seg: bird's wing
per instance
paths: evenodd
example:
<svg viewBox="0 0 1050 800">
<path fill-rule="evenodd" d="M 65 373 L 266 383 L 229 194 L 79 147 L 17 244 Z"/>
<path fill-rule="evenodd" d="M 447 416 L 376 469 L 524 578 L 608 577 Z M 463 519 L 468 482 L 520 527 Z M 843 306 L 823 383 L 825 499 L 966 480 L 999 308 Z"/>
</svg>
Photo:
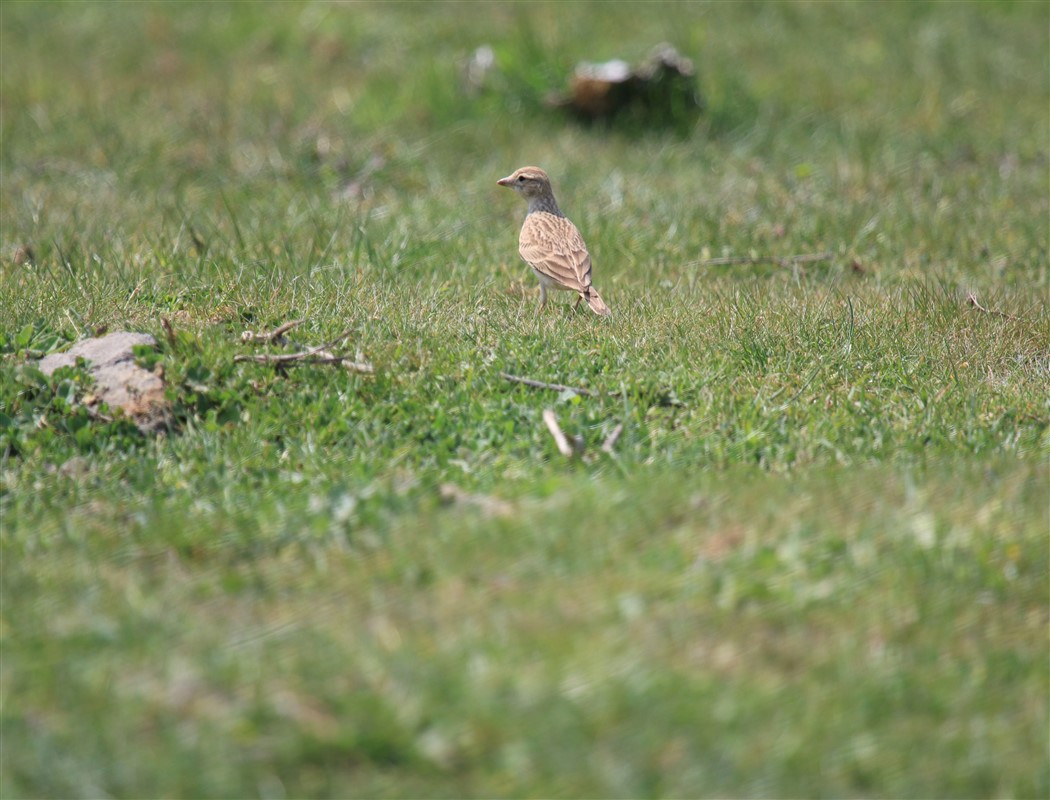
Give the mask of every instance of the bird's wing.
<svg viewBox="0 0 1050 800">
<path fill-rule="evenodd" d="M 569 289 L 582 292 L 591 286 L 591 260 L 584 242 L 578 230 L 567 218 L 544 212 L 533 212 L 527 216 L 519 237 L 519 252 L 524 261 L 539 272 Z"/>
</svg>

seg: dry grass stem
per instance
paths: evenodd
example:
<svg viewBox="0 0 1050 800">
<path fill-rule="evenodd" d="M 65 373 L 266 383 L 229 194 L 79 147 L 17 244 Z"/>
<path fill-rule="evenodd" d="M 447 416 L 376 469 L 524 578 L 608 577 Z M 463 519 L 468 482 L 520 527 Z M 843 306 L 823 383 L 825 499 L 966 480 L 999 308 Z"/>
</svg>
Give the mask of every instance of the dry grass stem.
<svg viewBox="0 0 1050 800">
<path fill-rule="evenodd" d="M 1019 318 L 999 310 L 989 309 L 981 305 L 975 292 L 971 291 L 967 293 L 967 303 L 976 310 L 985 314 L 1011 320 L 1016 320 Z"/>
</svg>

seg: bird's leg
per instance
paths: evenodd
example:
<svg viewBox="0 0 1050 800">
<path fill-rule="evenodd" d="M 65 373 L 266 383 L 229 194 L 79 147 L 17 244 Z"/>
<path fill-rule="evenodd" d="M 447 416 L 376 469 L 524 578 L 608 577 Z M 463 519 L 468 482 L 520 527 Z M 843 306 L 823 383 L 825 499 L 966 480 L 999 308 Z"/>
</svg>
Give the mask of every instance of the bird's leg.
<svg viewBox="0 0 1050 800">
<path fill-rule="evenodd" d="M 576 302 L 573 307 L 574 314 L 578 309 L 580 304 L 584 298 L 582 294 L 580 294 Z"/>
<path fill-rule="evenodd" d="M 540 286 L 540 302 L 539 306 L 537 310 L 537 314 L 541 313 L 545 307 L 547 300 L 547 291 L 546 286 L 541 283 Z"/>
</svg>

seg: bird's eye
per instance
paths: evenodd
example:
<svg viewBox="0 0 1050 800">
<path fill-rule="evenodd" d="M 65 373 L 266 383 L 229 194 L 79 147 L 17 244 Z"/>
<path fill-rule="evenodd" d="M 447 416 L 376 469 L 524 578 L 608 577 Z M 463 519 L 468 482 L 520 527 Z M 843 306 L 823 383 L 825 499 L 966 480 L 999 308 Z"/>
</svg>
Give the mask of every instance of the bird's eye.
<svg viewBox="0 0 1050 800">
<path fill-rule="evenodd" d="M 520 183 L 525 182 L 526 179 L 524 175 L 520 175 L 518 178 L 518 182 Z"/>
</svg>

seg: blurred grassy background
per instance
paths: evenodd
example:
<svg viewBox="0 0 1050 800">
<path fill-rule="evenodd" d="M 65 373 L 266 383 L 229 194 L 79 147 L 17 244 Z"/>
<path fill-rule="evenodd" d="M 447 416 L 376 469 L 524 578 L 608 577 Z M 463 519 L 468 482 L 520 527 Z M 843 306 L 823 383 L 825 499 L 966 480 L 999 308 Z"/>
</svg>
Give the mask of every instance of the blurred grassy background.
<svg viewBox="0 0 1050 800">
<path fill-rule="evenodd" d="M 1047 796 L 1047 757 L 1050 324 L 1047 259 L 1050 209 L 1050 6 L 1044 3 L 353 3 L 6 3 L 0 6 L 0 434 L 3 447 L 0 630 L 4 796 Z M 155 441 L 87 416 L 75 401 L 89 390 L 82 370 L 45 379 L 23 362 L 102 328 L 147 330 L 157 336 L 178 429 Z M 579 60 L 641 59 L 662 40 L 694 60 L 707 110 L 693 125 L 579 125 L 544 107 Z M 523 207 L 493 182 L 526 162 L 544 166 L 595 257 L 595 282 L 616 313 L 610 322 L 571 313 L 562 301 L 537 320 L 533 280 L 515 254 Z M 297 317 L 296 341 L 317 344 L 347 330 L 375 376 L 304 367 L 287 375 L 233 362 L 243 329 L 264 330 Z M 794 271 L 772 265 L 702 266 L 703 258 L 828 251 L 833 259 Z M 540 420 L 546 406 L 589 445 L 586 460 L 564 461 Z M 541 393 L 505 382 L 501 370 L 601 393 Z M 471 53 L 488 44 L 496 63 L 480 89 L 463 80 Z M 619 423 L 625 428 L 612 456 L 598 447 Z"/>
</svg>

